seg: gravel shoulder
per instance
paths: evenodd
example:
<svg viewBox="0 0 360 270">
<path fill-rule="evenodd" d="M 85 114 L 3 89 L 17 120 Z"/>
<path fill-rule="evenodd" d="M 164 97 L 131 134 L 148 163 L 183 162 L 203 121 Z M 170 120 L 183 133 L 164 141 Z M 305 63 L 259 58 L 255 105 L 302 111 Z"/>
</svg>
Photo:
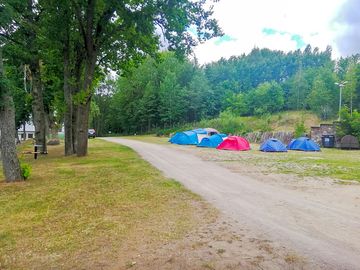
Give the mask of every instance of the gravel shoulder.
<svg viewBox="0 0 360 270">
<path fill-rule="evenodd" d="M 247 233 L 259 236 L 265 241 L 271 241 L 272 245 L 295 251 L 297 257 L 304 258 L 308 269 L 360 269 L 360 185 L 345 186 L 322 181 L 313 180 L 297 181 L 292 176 L 271 174 L 267 175 L 256 173 L 256 166 L 252 165 L 243 170 L 213 161 L 206 161 L 202 154 L 190 148 L 170 145 L 159 145 L 118 138 L 107 138 L 106 140 L 131 147 L 143 157 L 167 176 L 183 183 L 187 188 L 200 195 L 217 208 L 227 217 L 234 221 L 236 229 L 246 229 Z"/>
</svg>

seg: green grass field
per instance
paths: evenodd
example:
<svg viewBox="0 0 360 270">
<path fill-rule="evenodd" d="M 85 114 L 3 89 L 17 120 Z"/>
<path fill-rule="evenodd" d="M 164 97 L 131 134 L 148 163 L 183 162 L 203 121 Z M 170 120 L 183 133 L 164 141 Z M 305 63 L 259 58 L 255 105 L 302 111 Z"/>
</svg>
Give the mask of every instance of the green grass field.
<svg viewBox="0 0 360 270">
<path fill-rule="evenodd" d="M 86 158 L 63 157 L 63 146 L 49 146 L 49 154 L 33 161 L 31 154 L 21 158 L 32 165 L 32 176 L 24 183 L 6 184 L 0 176 L 0 269 L 87 269 L 98 268 L 102 263 L 108 266 L 120 256 L 125 257 L 118 252 L 135 247 L 144 241 L 150 245 L 181 237 L 198 222 L 199 209 L 193 205 L 201 200 L 176 182 L 165 178 L 129 148 L 95 139 L 90 141 L 89 154 Z"/>
</svg>

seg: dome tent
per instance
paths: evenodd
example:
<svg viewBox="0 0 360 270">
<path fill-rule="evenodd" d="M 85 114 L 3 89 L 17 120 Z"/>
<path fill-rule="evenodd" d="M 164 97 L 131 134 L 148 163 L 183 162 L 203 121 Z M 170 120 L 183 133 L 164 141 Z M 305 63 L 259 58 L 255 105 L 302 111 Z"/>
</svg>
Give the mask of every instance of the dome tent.
<svg viewBox="0 0 360 270">
<path fill-rule="evenodd" d="M 350 135 L 345 135 L 341 140 L 341 149 L 359 149 L 359 143 L 358 139 L 354 136 Z"/>
<path fill-rule="evenodd" d="M 217 148 L 217 149 L 222 150 L 243 151 L 251 150 L 250 149 L 250 145 L 248 141 L 245 138 L 237 136 L 230 136 L 222 142 Z"/>
<path fill-rule="evenodd" d="M 201 128 L 197 128 L 197 129 L 190 130 L 196 133 L 197 134 L 207 135 L 207 133 L 208 133 L 206 129 Z"/>
<path fill-rule="evenodd" d="M 169 139 L 169 142 L 174 144 L 185 145 L 197 145 L 198 143 L 198 137 L 196 132 L 192 131 L 185 131 L 183 132 L 178 132 Z"/>
<path fill-rule="evenodd" d="M 215 148 L 223 141 L 223 139 L 220 135 L 216 134 L 213 135 L 209 137 L 203 138 L 199 144 L 196 146 L 200 147 L 204 147 Z"/>
<path fill-rule="evenodd" d="M 320 148 L 318 144 L 317 144 L 312 140 L 306 137 L 300 137 L 296 139 L 294 139 L 292 140 L 287 147 L 290 150 L 309 151 L 320 151 Z"/>
<path fill-rule="evenodd" d="M 206 132 L 207 130 L 207 135 L 210 136 L 217 134 L 219 134 L 219 131 L 213 128 L 205 128 Z"/>
<path fill-rule="evenodd" d="M 267 152 L 287 152 L 287 149 L 285 145 L 279 140 L 274 138 L 271 138 L 267 140 L 260 146 L 260 151 Z"/>
</svg>

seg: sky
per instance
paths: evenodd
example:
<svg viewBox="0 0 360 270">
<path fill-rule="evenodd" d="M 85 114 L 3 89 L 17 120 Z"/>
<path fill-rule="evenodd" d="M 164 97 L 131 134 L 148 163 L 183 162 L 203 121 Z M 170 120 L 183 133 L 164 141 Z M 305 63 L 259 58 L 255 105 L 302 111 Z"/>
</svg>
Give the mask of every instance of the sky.
<svg viewBox="0 0 360 270">
<path fill-rule="evenodd" d="M 323 51 L 329 44 L 333 49 L 333 58 L 360 53 L 360 0 L 221 0 L 214 4 L 214 15 L 223 31 L 225 36 L 212 39 L 195 47 L 194 52 L 200 64 L 204 64 L 235 55 L 248 54 L 254 47 L 288 51 L 305 48 L 308 43 L 313 47 L 318 47 Z"/>
</svg>

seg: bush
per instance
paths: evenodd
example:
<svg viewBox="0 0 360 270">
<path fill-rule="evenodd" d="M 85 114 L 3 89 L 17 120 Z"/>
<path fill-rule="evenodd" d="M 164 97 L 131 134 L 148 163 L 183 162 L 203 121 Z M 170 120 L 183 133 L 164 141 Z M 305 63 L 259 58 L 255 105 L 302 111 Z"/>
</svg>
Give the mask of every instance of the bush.
<svg viewBox="0 0 360 270">
<path fill-rule="evenodd" d="M 295 130 L 294 132 L 295 138 L 301 137 L 305 135 L 306 133 L 306 128 L 304 124 L 304 121 L 300 121 L 302 122 L 297 122 L 295 125 Z"/>
<path fill-rule="evenodd" d="M 355 109 L 351 115 L 350 110 L 346 107 L 341 110 L 341 120 L 337 127 L 337 136 L 341 137 L 347 135 L 352 135 L 360 139 L 360 112 L 356 111 Z"/>
<path fill-rule="evenodd" d="M 21 172 L 22 176 L 24 179 L 24 180 L 28 179 L 31 174 L 31 171 L 32 169 L 30 165 L 26 163 L 22 163 L 21 166 Z"/>
</svg>

